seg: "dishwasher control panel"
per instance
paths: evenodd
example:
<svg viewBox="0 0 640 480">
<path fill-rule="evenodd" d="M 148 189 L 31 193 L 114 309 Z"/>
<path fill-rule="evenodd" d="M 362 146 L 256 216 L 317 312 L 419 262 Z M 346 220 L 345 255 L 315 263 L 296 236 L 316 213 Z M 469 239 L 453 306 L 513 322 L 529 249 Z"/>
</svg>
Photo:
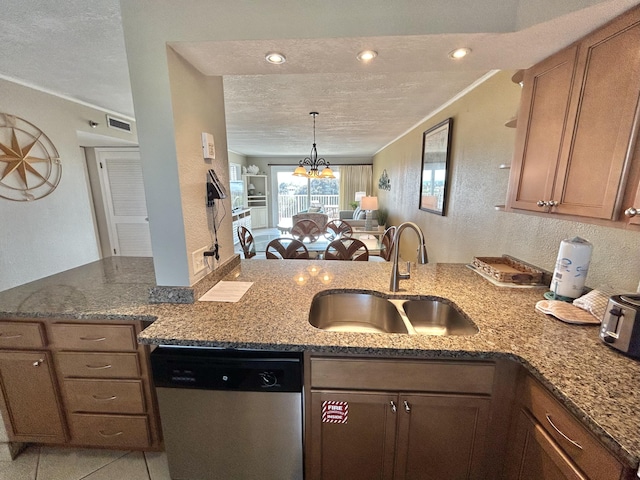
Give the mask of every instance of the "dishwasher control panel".
<svg viewBox="0 0 640 480">
<path fill-rule="evenodd" d="M 156 387 L 209 389 L 216 390 L 262 391 L 297 392 L 302 391 L 302 361 L 300 352 L 247 351 L 174 347 L 158 347 L 150 354 L 154 380 Z"/>
</svg>

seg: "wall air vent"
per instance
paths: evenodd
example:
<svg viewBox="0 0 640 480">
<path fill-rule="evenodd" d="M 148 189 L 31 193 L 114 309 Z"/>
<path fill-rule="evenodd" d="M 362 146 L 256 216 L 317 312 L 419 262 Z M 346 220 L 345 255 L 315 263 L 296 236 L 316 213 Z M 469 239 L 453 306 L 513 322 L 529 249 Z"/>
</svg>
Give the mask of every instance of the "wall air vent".
<svg viewBox="0 0 640 480">
<path fill-rule="evenodd" d="M 109 128 L 111 128 L 131 133 L 131 123 L 125 120 L 117 118 L 107 115 L 107 124 Z"/>
</svg>

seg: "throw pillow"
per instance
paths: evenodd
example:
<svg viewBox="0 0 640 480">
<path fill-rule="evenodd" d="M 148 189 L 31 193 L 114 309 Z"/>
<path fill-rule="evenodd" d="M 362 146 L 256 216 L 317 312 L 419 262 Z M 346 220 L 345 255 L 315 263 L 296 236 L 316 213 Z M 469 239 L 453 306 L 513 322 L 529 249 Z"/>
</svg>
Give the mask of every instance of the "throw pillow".
<svg viewBox="0 0 640 480">
<path fill-rule="evenodd" d="M 354 211 L 353 212 L 352 218 L 354 219 L 358 219 L 358 216 L 361 211 L 360 207 L 356 207 Z"/>
<path fill-rule="evenodd" d="M 366 218 L 366 211 L 362 210 L 360 210 L 357 217 L 354 217 L 354 219 L 359 220 L 365 220 Z"/>
</svg>

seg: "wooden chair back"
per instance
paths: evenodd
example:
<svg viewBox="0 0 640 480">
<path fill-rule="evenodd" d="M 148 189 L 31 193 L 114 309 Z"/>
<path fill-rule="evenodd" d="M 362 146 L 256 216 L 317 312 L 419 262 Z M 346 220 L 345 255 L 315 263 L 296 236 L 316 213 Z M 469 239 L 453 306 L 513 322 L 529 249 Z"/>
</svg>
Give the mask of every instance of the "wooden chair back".
<svg viewBox="0 0 640 480">
<path fill-rule="evenodd" d="M 322 234 L 322 230 L 313 220 L 307 219 L 303 219 L 293 224 L 291 230 L 291 234 L 293 238 L 302 242 L 303 241 L 308 240 L 309 242 L 313 242 L 317 240 Z"/>
<path fill-rule="evenodd" d="M 244 257 L 246 259 L 250 259 L 256 255 L 256 248 L 254 239 L 250 230 L 245 227 L 241 225 L 242 226 L 238 226 L 237 231 L 239 242 L 243 251 Z"/>
<path fill-rule="evenodd" d="M 384 258 L 387 261 L 389 261 L 394 247 L 394 240 L 397 227 L 395 226 L 391 226 L 386 229 L 381 239 L 380 257 Z"/>
<path fill-rule="evenodd" d="M 325 226 L 324 231 L 324 235 L 327 239 L 332 240 L 338 237 L 344 237 L 351 236 L 353 232 L 353 228 L 348 222 L 341 220 L 333 220 L 328 222 Z"/>
<path fill-rule="evenodd" d="M 277 238 L 271 241 L 270 241 L 266 248 L 265 255 L 267 259 L 309 259 L 309 253 L 305 245 L 300 241 L 290 238 Z"/>
<path fill-rule="evenodd" d="M 341 260 L 364 261 L 368 261 L 369 257 L 369 253 L 365 244 L 358 239 L 350 237 L 342 237 L 332 241 L 325 250 L 324 255 L 324 260 Z"/>
</svg>

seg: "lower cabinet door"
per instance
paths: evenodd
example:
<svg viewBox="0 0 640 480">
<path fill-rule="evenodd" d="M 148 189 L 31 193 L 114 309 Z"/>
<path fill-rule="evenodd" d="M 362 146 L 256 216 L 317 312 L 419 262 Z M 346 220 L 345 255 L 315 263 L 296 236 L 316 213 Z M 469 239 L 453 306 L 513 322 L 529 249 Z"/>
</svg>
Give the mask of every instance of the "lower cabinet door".
<svg viewBox="0 0 640 480">
<path fill-rule="evenodd" d="M 507 453 L 504 478 L 510 480 L 568 480 L 583 480 L 587 478 L 536 421 L 525 410 L 521 410 L 518 417 L 514 440 Z"/>
<path fill-rule="evenodd" d="M 393 464 L 397 409 L 397 394 L 342 392 L 320 392 L 311 393 L 311 438 L 307 440 L 311 443 L 310 458 L 307 465 L 305 479 L 340 480 L 384 480 L 393 478 Z"/>
<path fill-rule="evenodd" d="M 395 479 L 445 479 L 449 480 L 464 479 L 484 479 L 484 456 L 491 400 L 487 397 L 456 395 L 416 394 L 406 395 L 400 394 L 399 398 L 398 415 L 398 431 L 396 451 Z"/>
<path fill-rule="evenodd" d="M 44 443 L 65 443 L 65 434 L 61 410 L 52 369 L 51 356 L 46 352 L 32 352 L 4 351 L 0 354 L 0 382 L 3 400 L 0 404 L 10 440 L 17 441 Z"/>
</svg>

